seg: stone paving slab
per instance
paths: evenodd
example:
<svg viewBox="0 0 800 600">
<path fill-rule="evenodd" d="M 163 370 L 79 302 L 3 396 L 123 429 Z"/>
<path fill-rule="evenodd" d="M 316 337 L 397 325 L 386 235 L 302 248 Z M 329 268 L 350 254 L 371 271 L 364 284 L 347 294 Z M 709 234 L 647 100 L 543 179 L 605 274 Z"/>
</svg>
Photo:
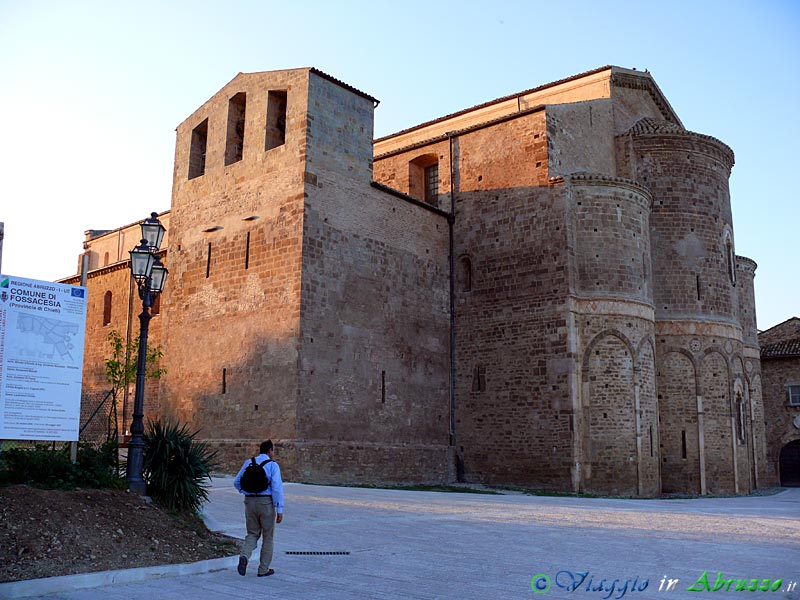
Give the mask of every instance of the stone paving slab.
<svg viewBox="0 0 800 600">
<path fill-rule="evenodd" d="M 633 500 L 465 494 L 316 486 L 288 483 L 284 523 L 276 525 L 275 576 L 264 578 L 255 577 L 256 550 L 247 577 L 237 575 L 234 560 L 225 570 L 188 575 L 168 574 L 156 579 L 69 591 L 57 590 L 31 597 L 70 600 L 181 598 L 221 599 L 226 598 L 339 599 L 470 599 L 521 598 L 590 599 L 709 598 L 743 597 L 734 591 L 692 592 L 687 590 L 706 570 L 712 587 L 720 570 L 725 578 L 784 579 L 778 592 L 750 592 L 744 596 L 800 600 L 800 489 L 792 489 L 773 496 L 719 499 Z M 243 501 L 232 487 L 232 477 L 217 477 L 214 481 L 205 517 L 211 528 L 241 538 L 244 533 Z M 571 574 L 588 573 L 577 590 L 566 586 Z M 657 592 L 664 577 L 678 581 L 673 592 Z M 550 588 L 541 595 L 530 588 L 535 575 L 544 586 L 549 578 Z M 346 552 L 350 555 L 289 555 L 285 552 Z M 640 587 L 648 583 L 642 591 L 629 589 L 632 582 Z M 785 590 L 791 581 L 797 582 L 797 590 Z M 609 591 L 612 580 L 619 580 L 613 592 Z M 592 591 L 602 583 L 604 590 Z M 630 579 L 627 590 L 620 589 Z"/>
</svg>

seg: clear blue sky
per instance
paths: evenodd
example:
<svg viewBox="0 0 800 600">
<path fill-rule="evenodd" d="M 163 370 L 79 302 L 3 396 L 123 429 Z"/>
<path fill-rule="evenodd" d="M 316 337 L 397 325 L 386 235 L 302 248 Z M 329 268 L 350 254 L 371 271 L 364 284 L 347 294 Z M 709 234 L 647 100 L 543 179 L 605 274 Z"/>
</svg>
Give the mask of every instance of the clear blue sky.
<svg viewBox="0 0 800 600">
<path fill-rule="evenodd" d="M 103 2 L 0 0 L 0 218 L 6 229 L 2 268 L 5 273 L 37 279 L 54 279 L 75 273 L 85 229 L 112 229 L 170 207 L 175 127 L 238 72 L 314 66 L 380 99 L 374 134 L 381 136 L 454 111 L 607 64 L 650 71 L 688 129 L 719 138 L 733 148 L 737 158 L 731 179 L 736 251 L 757 261 L 756 290 L 759 328 L 765 329 L 800 313 L 800 275 L 797 219 L 800 124 L 800 4 L 797 0 L 657 2 L 399 1 Z"/>
</svg>

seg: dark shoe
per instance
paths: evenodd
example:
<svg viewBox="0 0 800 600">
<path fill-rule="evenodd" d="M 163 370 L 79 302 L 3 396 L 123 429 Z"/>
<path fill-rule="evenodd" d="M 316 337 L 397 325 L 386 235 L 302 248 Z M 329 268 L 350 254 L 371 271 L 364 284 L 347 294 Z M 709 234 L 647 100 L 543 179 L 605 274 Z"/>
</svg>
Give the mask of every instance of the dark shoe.
<svg viewBox="0 0 800 600">
<path fill-rule="evenodd" d="M 245 556 L 239 556 L 239 562 L 237 568 L 238 573 L 242 576 L 246 575 L 248 560 Z"/>
<path fill-rule="evenodd" d="M 271 568 L 265 573 L 260 573 L 256 576 L 260 577 L 264 577 L 272 575 L 275 573 L 274 569 L 271 569 Z"/>
</svg>

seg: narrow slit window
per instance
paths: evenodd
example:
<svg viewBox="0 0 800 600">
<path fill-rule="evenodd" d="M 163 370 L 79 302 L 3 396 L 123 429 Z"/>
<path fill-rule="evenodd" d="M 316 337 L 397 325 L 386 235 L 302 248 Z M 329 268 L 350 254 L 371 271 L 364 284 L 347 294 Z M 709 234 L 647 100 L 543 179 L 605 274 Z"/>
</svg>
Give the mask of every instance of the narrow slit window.
<svg viewBox="0 0 800 600">
<path fill-rule="evenodd" d="M 696 287 L 697 299 L 698 301 L 702 299 L 702 294 L 701 279 L 699 274 L 697 274 L 696 277 Z"/>
<path fill-rule="evenodd" d="M 465 256 L 460 259 L 460 278 L 462 291 L 467 292 L 472 290 L 472 265 L 469 256 Z"/>
<path fill-rule="evenodd" d="M 485 380 L 485 368 L 479 365 L 474 367 L 473 371 L 472 392 L 481 392 L 485 391 L 486 387 Z"/>
<path fill-rule="evenodd" d="M 204 175 L 205 169 L 207 145 L 207 141 L 208 119 L 206 119 L 192 130 L 191 141 L 188 179 L 192 179 Z"/>
<path fill-rule="evenodd" d="M 734 287 L 736 283 L 735 262 L 735 255 L 733 247 L 732 240 L 730 234 L 726 234 L 725 243 L 725 248 L 727 256 L 727 262 L 728 274 L 731 282 Z"/>
<path fill-rule="evenodd" d="M 737 427 L 739 443 L 744 444 L 746 438 L 745 421 L 744 404 L 741 392 L 737 392 Z"/>
<path fill-rule="evenodd" d="M 249 268 L 250 242 L 251 233 L 247 232 L 246 238 L 245 259 L 245 264 L 244 266 L 246 270 Z"/>
<path fill-rule="evenodd" d="M 226 372 L 226 368 L 222 368 L 222 394 L 226 394 L 227 389 Z"/>
<path fill-rule="evenodd" d="M 384 369 L 381 373 L 381 402 L 385 404 L 386 396 L 386 373 Z"/>
<path fill-rule="evenodd" d="M 160 302 L 161 294 L 153 294 L 154 297 L 152 303 L 151 312 L 152 316 L 157 316 L 160 312 Z"/>
<path fill-rule="evenodd" d="M 647 269 L 647 257 L 646 253 L 642 253 L 642 277 L 646 284 L 648 274 Z"/>
<path fill-rule="evenodd" d="M 103 326 L 110 324 L 111 320 L 112 300 L 112 291 L 107 291 L 104 295 L 103 321 Z"/>
<path fill-rule="evenodd" d="M 285 144 L 287 104 L 287 91 L 268 91 L 267 108 L 267 116 L 265 140 L 265 152 Z"/>
<path fill-rule="evenodd" d="M 684 429 L 681 433 L 681 450 L 682 458 L 685 459 L 687 458 L 687 445 L 686 432 Z"/>
<path fill-rule="evenodd" d="M 650 456 L 652 457 L 654 456 L 653 431 L 653 427 L 651 424 L 649 427 L 649 442 Z"/>
<path fill-rule="evenodd" d="M 212 246 L 210 242 L 209 241 L 207 248 L 207 258 L 206 273 L 205 277 L 208 278 L 210 274 L 211 261 L 212 255 Z"/>
<path fill-rule="evenodd" d="M 243 92 L 238 93 L 229 100 L 225 160 L 225 165 L 227 166 L 242 160 L 243 154 L 243 147 L 245 128 L 246 94 Z"/>
</svg>

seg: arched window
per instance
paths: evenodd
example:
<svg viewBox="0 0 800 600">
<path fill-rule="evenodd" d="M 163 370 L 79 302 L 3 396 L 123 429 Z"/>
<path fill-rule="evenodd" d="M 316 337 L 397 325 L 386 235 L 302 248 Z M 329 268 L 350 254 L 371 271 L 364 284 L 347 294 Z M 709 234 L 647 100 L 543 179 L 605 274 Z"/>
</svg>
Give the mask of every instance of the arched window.
<svg viewBox="0 0 800 600">
<path fill-rule="evenodd" d="M 112 291 L 107 291 L 104 296 L 103 321 L 103 326 L 108 325 L 111 321 L 112 297 Z"/>
<path fill-rule="evenodd" d="M 739 443 L 744 444 L 746 439 L 745 416 L 744 403 L 741 390 L 736 392 L 737 426 L 737 431 Z"/>
<path fill-rule="evenodd" d="M 109 264 L 109 254 L 107 251 L 104 255 L 104 259 L 103 266 L 105 266 Z"/>
<path fill-rule="evenodd" d="M 158 315 L 160 312 L 160 302 L 161 294 L 153 294 L 154 298 L 153 299 L 151 310 L 151 315 L 154 316 Z"/>
<path fill-rule="evenodd" d="M 408 194 L 413 197 L 422 200 L 430 205 L 438 206 L 439 178 L 438 155 L 432 153 L 422 155 L 417 157 L 409 163 L 409 185 Z"/>
<path fill-rule="evenodd" d="M 459 264 L 458 279 L 461 291 L 467 292 L 472 290 L 472 267 L 470 258 L 467 256 L 462 256 L 459 260 Z"/>
</svg>

